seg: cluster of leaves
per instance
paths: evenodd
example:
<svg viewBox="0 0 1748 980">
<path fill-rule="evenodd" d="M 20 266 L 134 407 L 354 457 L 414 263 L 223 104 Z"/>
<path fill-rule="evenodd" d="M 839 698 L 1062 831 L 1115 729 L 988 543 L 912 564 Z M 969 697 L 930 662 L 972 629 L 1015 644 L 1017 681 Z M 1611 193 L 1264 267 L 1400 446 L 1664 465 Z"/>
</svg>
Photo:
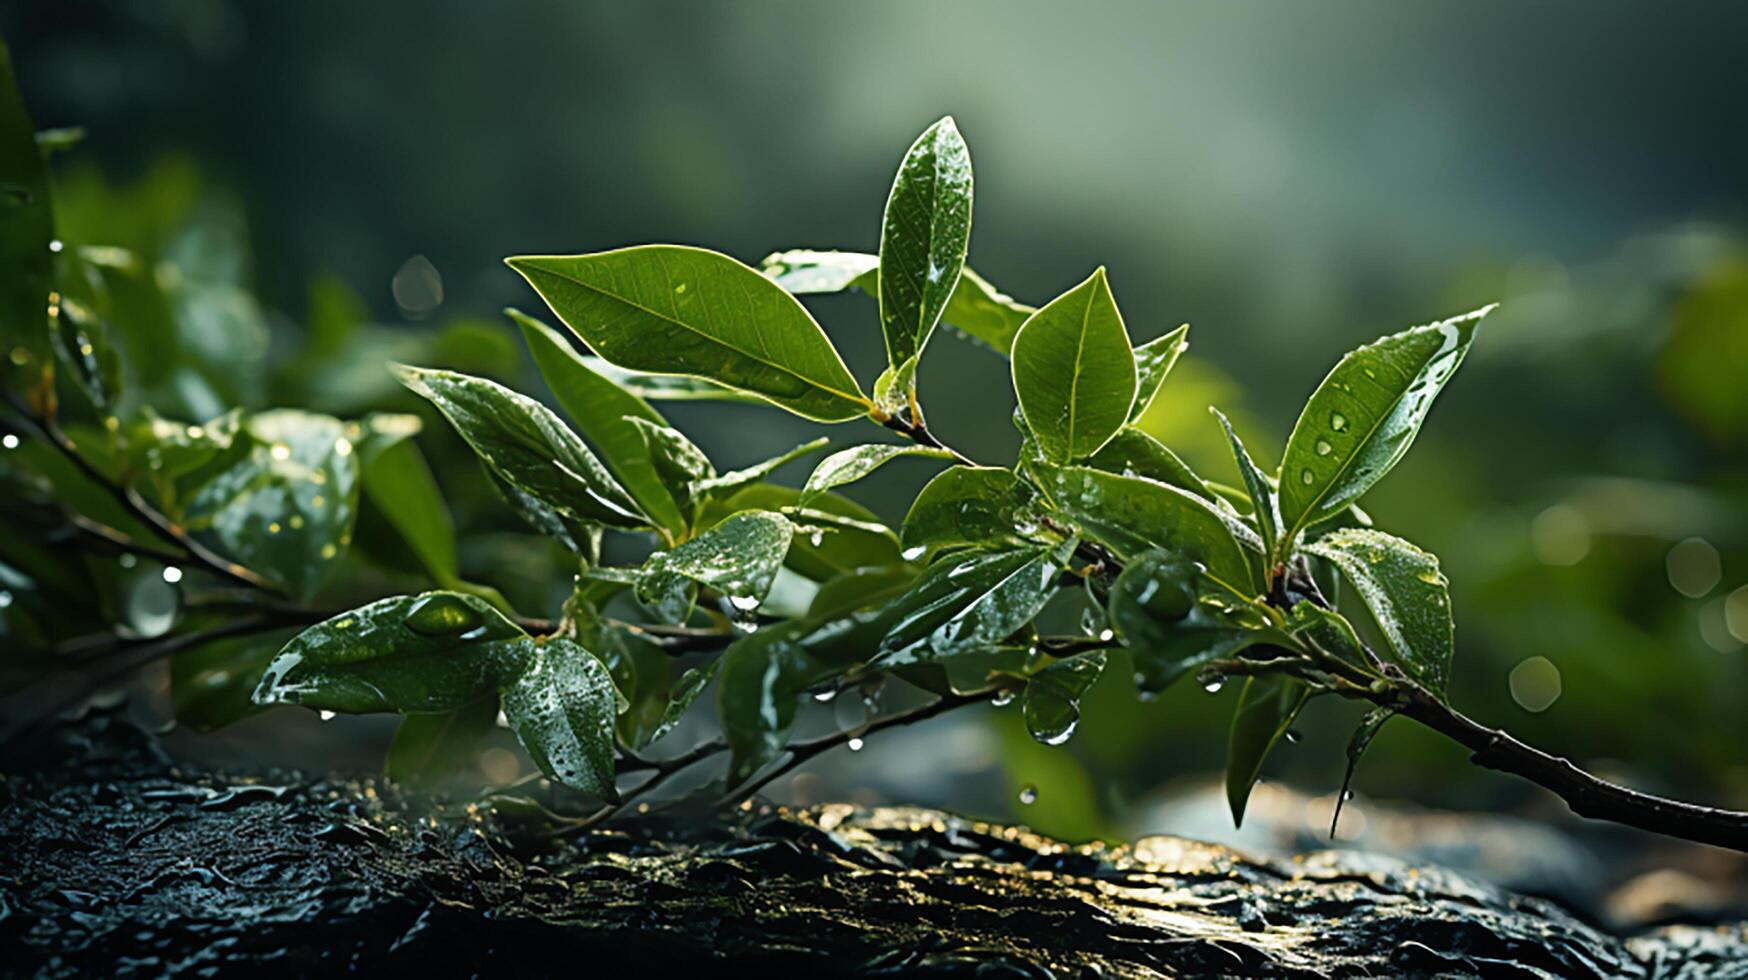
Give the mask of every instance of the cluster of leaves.
<svg viewBox="0 0 1748 980">
<path fill-rule="evenodd" d="M 255 696 L 331 710 L 461 711 L 495 699 L 545 772 L 564 784 L 612 799 L 617 747 L 630 755 L 662 735 L 714 679 L 733 787 L 755 779 L 783 756 L 802 696 L 894 680 L 947 696 L 1019 697 L 1034 736 L 1055 745 L 1074 732 L 1080 696 L 1104 670 L 1111 649 L 1125 651 L 1144 696 L 1202 668 L 1243 661 L 1277 668 L 1247 672 L 1231 730 L 1228 789 L 1237 816 L 1269 750 L 1326 678 L 1364 684 L 1396 677 L 1441 692 L 1454 645 L 1449 601 L 1436 558 L 1372 527 L 1354 503 L 1399 461 L 1471 341 L 1479 313 L 1401 332 L 1347 354 L 1311 396 L 1273 474 L 1262 471 L 1228 427 L 1241 488 L 1207 481 L 1135 425 L 1186 346 L 1186 327 L 1133 347 L 1103 268 L 1037 310 L 1015 302 L 966 269 L 973 186 L 968 150 L 950 117 L 931 126 L 905 154 L 887 202 L 878 255 L 792 250 L 771 255 L 762 271 L 704 249 L 659 244 L 584 255 L 509 259 L 588 353 L 536 318 L 512 311 L 546 381 L 576 429 L 540 403 L 482 378 L 404 366 L 398 375 L 454 424 L 528 519 L 576 549 L 581 564 L 575 594 L 555 631 L 536 639 L 453 594 L 384 600 L 309 630 L 286 647 Z M 916 364 L 943 321 L 1010 357 L 1023 448 L 1012 466 L 976 466 L 929 434 L 916 396 Z M 799 492 L 766 480 L 777 467 L 824 446 L 821 440 L 749 469 L 724 474 L 649 403 L 671 398 L 754 398 L 821 423 L 869 420 L 910 441 L 854 444 L 821 459 Z M 889 364 L 867 394 L 796 295 L 856 287 L 876 296 Z M 934 459 L 947 466 L 920 491 L 897 529 L 833 492 L 901 455 Z M 661 630 L 736 630 L 726 648 L 677 677 L 659 650 Z M 602 567 L 595 542 L 602 529 L 646 534 L 653 549 L 640 567 Z M 1059 593 L 1087 606 L 1085 635 L 1049 637 L 1036 624 Z M 1351 586 L 1384 641 L 1376 654 L 1331 603 L 1336 581 Z M 457 612 L 440 631 L 414 622 L 438 601 Z M 641 615 L 637 624 L 605 615 L 623 592 Z M 773 585 L 786 574 L 802 587 L 774 598 Z"/>
<path fill-rule="evenodd" d="M 1134 346 L 1103 268 L 1037 309 L 1014 300 L 966 267 L 974 190 L 969 151 L 950 117 L 931 126 L 905 153 L 886 204 L 878 252 L 778 251 L 756 269 L 716 252 L 671 244 L 508 260 L 569 332 L 509 310 L 561 413 L 484 376 L 398 365 L 393 375 L 449 421 L 511 509 L 575 561 L 576 582 L 556 621 L 523 618 L 497 591 L 462 580 L 449 510 L 413 440 L 418 417 L 378 411 L 349 420 L 297 410 L 225 410 L 223 362 L 160 343 L 186 336 L 188 290 L 208 290 L 193 308 L 260 318 L 233 279 L 186 275 L 176 259 L 58 237 L 42 140 L 9 90 L 0 159 L 7 428 L 30 436 L 7 462 L 8 510 L 50 510 L 129 557 L 154 553 L 141 542 L 166 541 L 166 556 L 307 611 L 333 580 L 362 509 L 372 502 L 435 589 L 393 596 L 320 619 L 248 675 L 254 704 L 405 715 L 389 766 L 411 775 L 506 724 L 545 776 L 592 798 L 616 802 L 618 780 L 714 686 L 730 792 L 757 786 L 797 756 L 789 740 L 803 698 L 906 684 L 950 703 L 1018 699 L 1034 737 L 1058 745 L 1077 729 L 1080 699 L 1111 663 L 1126 662 L 1144 698 L 1196 672 L 1210 688 L 1230 674 L 1244 678 L 1229 738 L 1228 791 L 1237 818 L 1268 753 L 1313 695 L 1391 684 L 1442 692 L 1454 646 L 1447 586 L 1432 555 L 1374 528 L 1355 503 L 1402 458 L 1486 311 L 1389 335 L 1344 357 L 1308 400 L 1274 474 L 1261 469 L 1221 415 L 1239 476 L 1235 486 L 1205 479 L 1136 425 L 1187 346 L 1187 326 Z M 920 409 L 916 367 L 942 323 L 1010 360 L 1021 449 L 1009 466 L 980 465 L 935 439 Z M 884 436 L 826 454 L 799 490 L 772 481 L 778 468 L 827 449 L 824 437 L 754 466 L 725 473 L 651 404 L 675 399 L 756 401 L 820 423 L 872 422 Z M 797 296 L 856 288 L 876 298 L 888 366 L 864 389 Z M 37 593 L 75 590 L 49 540 L 6 558 L 5 635 L 53 648 L 56 627 Z M 895 528 L 837 491 L 901 456 L 941 465 Z M 635 566 L 602 561 L 607 533 L 643 540 L 648 556 Z M 1045 624 L 1079 606 L 1080 631 L 1052 635 Z M 1337 608 L 1342 584 L 1368 616 L 1355 626 Z M 1354 758 L 1388 714 L 1378 712 L 1356 733 Z M 111 600 L 105 619 L 127 622 L 127 603 Z M 157 414 L 175 405 L 199 423 Z M 161 634 L 134 622 L 130 637 Z"/>
</svg>

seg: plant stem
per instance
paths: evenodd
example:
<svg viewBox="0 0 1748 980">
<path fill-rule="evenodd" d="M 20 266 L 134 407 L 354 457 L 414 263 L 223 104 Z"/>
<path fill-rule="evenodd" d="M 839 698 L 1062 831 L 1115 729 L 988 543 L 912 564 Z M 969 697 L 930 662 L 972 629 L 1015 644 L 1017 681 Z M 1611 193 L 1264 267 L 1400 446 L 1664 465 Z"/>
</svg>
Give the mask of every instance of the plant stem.
<svg viewBox="0 0 1748 980">
<path fill-rule="evenodd" d="M 1666 836 L 1748 853 L 1748 813 L 1687 803 L 1634 790 L 1596 777 L 1565 758 L 1540 750 L 1503 731 L 1477 723 L 1392 667 L 1382 683 L 1332 659 L 1314 662 L 1300 656 L 1267 660 L 1236 659 L 1212 662 L 1203 671 L 1238 677 L 1283 672 L 1297 674 L 1333 693 L 1395 711 L 1471 750 L 1471 762 L 1485 768 L 1518 776 L 1560 797 L 1578 817 L 1607 821 Z"/>
<path fill-rule="evenodd" d="M 281 590 L 256 573 L 211 551 L 151 505 L 130 485 L 114 481 L 79 452 L 76 445 L 53 418 L 36 416 L 13 392 L 7 391 L 6 398 L 16 413 L 48 443 L 63 455 L 82 475 L 108 492 L 132 516 L 141 522 L 167 543 L 179 549 L 182 560 L 214 575 L 272 595 L 283 595 Z"/>
</svg>

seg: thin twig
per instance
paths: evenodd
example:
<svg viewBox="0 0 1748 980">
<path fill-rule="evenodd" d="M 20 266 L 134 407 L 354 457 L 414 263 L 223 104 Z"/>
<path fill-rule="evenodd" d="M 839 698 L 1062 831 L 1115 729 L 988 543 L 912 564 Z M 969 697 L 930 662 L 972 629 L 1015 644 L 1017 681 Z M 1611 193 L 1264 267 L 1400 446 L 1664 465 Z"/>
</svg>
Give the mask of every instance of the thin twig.
<svg viewBox="0 0 1748 980">
<path fill-rule="evenodd" d="M 17 414 L 49 444 L 64 456 L 82 475 L 108 492 L 129 514 L 149 528 L 159 537 L 182 551 L 179 561 L 221 577 L 272 595 L 283 595 L 282 590 L 256 573 L 215 553 L 189 535 L 186 530 L 160 513 L 130 485 L 114 481 L 81 453 L 74 442 L 54 419 L 35 415 L 15 393 L 6 390 L 5 396 Z"/>
</svg>

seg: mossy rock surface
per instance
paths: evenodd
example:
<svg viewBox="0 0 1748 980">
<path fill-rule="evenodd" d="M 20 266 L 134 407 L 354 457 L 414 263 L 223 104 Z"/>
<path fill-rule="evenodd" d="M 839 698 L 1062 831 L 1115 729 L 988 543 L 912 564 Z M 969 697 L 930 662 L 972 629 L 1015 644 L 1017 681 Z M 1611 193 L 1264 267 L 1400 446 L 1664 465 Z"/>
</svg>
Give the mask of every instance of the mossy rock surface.
<svg viewBox="0 0 1748 980">
<path fill-rule="evenodd" d="M 1628 937 L 1604 933 L 1545 901 L 1520 897 L 1443 870 L 1348 852 L 1318 852 L 1279 862 L 1179 838 L 1148 838 L 1128 847 L 1074 847 L 1028 831 L 919 809 L 824 806 L 795 811 L 761 807 L 663 822 L 649 817 L 556 839 L 525 819 L 464 806 L 437 808 L 369 780 L 314 780 L 292 773 L 227 774 L 177 769 L 145 734 L 101 715 L 64 729 L 34 763 L 10 762 L 0 792 L 0 960 L 7 975 L 300 975 L 353 972 L 387 975 L 662 975 L 680 969 L 693 975 L 1123 977 L 1186 975 L 1748 976 L 1748 926 L 1670 926 Z"/>
</svg>

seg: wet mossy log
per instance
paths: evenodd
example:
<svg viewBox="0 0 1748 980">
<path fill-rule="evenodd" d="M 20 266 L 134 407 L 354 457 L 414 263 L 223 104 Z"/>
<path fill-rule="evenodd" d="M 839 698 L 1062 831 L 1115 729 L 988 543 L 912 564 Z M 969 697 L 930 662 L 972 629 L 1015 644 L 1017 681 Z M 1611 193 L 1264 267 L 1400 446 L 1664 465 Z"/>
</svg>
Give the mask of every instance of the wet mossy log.
<svg viewBox="0 0 1748 980">
<path fill-rule="evenodd" d="M 438 813 L 368 781 L 306 779 L 282 772 L 246 778 L 175 769 L 149 738 L 118 722 L 94 719 L 61 734 L 76 750 L 48 766 L 11 763 L 0 789 L 0 957 L 6 975 L 304 975 L 356 970 L 381 975 L 668 975 L 753 975 L 793 969 L 797 976 L 882 975 L 1116 977 L 1194 974 L 1288 976 L 1455 974 L 1583 977 L 1748 975 L 1748 927 L 1669 927 L 1627 938 L 1603 933 L 1544 901 L 1512 895 L 1442 870 L 1336 851 L 1273 862 L 1178 838 L 1151 838 L 1126 848 L 1068 846 L 1020 828 L 986 825 L 933 811 L 823 806 L 793 813 L 761 808 L 661 824 L 649 819 L 559 837 L 505 815 L 453 807 Z"/>
</svg>

